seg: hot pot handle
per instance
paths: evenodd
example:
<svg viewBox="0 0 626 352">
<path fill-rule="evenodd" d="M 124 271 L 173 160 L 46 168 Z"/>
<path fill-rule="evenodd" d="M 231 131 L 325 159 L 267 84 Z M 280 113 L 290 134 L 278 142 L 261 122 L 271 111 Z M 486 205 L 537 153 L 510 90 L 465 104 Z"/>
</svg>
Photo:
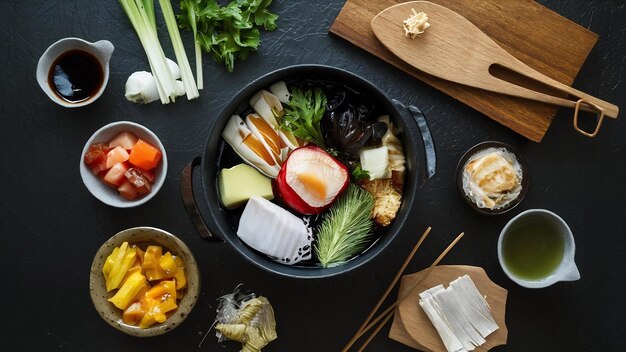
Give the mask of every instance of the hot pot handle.
<svg viewBox="0 0 626 352">
<path fill-rule="evenodd" d="M 424 149 L 426 172 L 425 177 L 422 181 L 426 181 L 434 175 L 436 170 L 436 152 L 434 142 L 424 114 L 416 107 L 412 105 L 407 107 L 401 102 L 395 99 L 392 99 L 392 103 L 398 108 L 401 113 L 405 113 L 408 111 L 418 126 L 423 143 Z"/>
<path fill-rule="evenodd" d="M 222 242 L 224 240 L 213 233 L 206 224 L 198 208 L 193 191 L 193 170 L 200 165 L 201 157 L 196 157 L 187 165 L 184 168 L 181 175 L 181 192 L 184 205 L 188 215 L 193 224 L 201 237 L 205 240 Z"/>
</svg>

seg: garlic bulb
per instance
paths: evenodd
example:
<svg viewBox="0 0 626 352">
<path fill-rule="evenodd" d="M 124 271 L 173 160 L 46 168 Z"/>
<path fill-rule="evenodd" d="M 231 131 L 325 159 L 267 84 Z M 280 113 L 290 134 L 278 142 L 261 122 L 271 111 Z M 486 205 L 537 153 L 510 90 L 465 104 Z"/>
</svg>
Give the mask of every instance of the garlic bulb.
<svg viewBox="0 0 626 352">
<path fill-rule="evenodd" d="M 166 61 L 169 69 L 172 74 L 173 78 L 177 80 L 180 80 L 181 76 L 180 68 L 176 62 L 168 58 L 166 58 Z"/>
<path fill-rule="evenodd" d="M 126 99 L 134 103 L 142 104 L 146 104 L 160 99 L 155 79 L 151 73 L 146 71 L 138 71 L 130 75 L 125 86 L 125 95 Z M 185 91 L 183 82 L 179 80 L 180 76 L 180 70 L 178 66 L 174 61 L 167 59 L 168 66 L 174 78 L 177 79 L 176 84 L 176 96 L 180 96 L 185 94 Z"/>
</svg>

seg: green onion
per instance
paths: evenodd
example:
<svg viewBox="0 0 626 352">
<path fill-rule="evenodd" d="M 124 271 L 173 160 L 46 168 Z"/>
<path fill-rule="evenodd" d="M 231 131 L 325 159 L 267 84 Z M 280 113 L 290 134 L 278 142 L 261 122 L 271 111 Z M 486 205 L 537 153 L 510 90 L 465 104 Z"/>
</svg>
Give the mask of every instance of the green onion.
<svg viewBox="0 0 626 352">
<path fill-rule="evenodd" d="M 187 57 L 178 28 L 170 0 L 159 0 L 161 8 L 175 52 L 176 59 L 181 71 L 181 78 L 184 85 L 188 100 L 198 98 L 199 94 Z"/>
<path fill-rule="evenodd" d="M 177 94 L 177 83 L 167 63 L 166 58 L 158 38 L 153 0 L 119 0 L 119 1 L 135 30 L 145 51 L 154 77 L 161 102 L 165 104 L 175 101 Z M 177 61 L 181 71 L 181 76 L 188 99 L 196 99 L 199 95 L 177 26 L 170 0 L 159 0 L 174 49 Z"/>
<path fill-rule="evenodd" d="M 146 53 L 152 73 L 155 79 L 157 88 L 161 102 L 165 104 L 175 100 L 177 90 L 175 80 L 167 64 L 163 50 L 159 42 L 156 30 L 156 25 L 152 0 L 118 0 L 123 8 L 135 30 Z"/>
<path fill-rule="evenodd" d="M 194 41 L 196 64 L 196 69 L 197 85 L 198 89 L 203 89 L 203 82 L 202 59 L 202 51 L 200 43 L 198 40 L 198 10 L 199 12 L 198 4 L 201 0 L 182 0 L 180 6 L 181 12 L 186 13 L 187 18 L 190 20 L 188 22 L 190 25 L 193 33 Z"/>
</svg>

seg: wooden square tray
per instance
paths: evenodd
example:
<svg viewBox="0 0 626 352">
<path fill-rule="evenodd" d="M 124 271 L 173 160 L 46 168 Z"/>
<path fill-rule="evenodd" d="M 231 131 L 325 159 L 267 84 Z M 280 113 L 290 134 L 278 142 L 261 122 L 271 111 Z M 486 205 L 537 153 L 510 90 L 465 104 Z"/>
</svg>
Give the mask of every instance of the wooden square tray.
<svg viewBox="0 0 626 352">
<path fill-rule="evenodd" d="M 545 7 L 531 0 L 488 0 L 474 1 L 444 0 L 429 0 L 447 7 L 464 16 L 496 41 L 503 48 L 529 66 L 546 75 L 570 86 L 597 40 L 596 34 L 565 18 Z M 382 46 L 371 31 L 370 23 L 374 16 L 386 8 L 402 1 L 386 0 L 348 0 L 331 27 L 330 31 L 460 101 L 481 112 L 496 121 L 535 142 L 540 142 L 547 131 L 558 107 L 499 94 L 465 86 L 440 79 L 419 71 L 400 60 Z M 532 82 L 524 82 L 530 86 L 537 86 Z"/>
</svg>

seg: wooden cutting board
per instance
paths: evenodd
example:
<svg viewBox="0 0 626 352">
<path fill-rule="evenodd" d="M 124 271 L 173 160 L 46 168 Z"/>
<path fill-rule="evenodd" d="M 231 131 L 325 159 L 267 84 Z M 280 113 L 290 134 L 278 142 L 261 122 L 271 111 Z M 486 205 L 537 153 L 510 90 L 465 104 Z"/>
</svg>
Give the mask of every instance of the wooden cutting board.
<svg viewBox="0 0 626 352">
<path fill-rule="evenodd" d="M 478 352 L 487 351 L 496 346 L 506 344 L 508 332 L 505 322 L 505 317 L 507 290 L 493 283 L 482 268 L 472 266 L 451 265 L 447 266 L 438 266 L 433 269 L 428 276 L 411 291 L 409 295 L 398 307 L 395 313 L 393 323 L 389 334 L 390 338 L 416 349 L 428 352 L 446 352 L 446 349 L 438 333 L 422 309 L 419 305 L 419 293 L 440 284 L 447 288 L 450 282 L 466 274 L 470 276 L 480 293 L 485 296 L 499 329 L 486 338 L 486 343 L 478 347 L 473 351 Z M 403 296 L 416 280 L 422 276 L 426 270 L 417 273 L 403 276 L 401 281 L 398 295 Z"/>
<path fill-rule="evenodd" d="M 531 0 L 488 0 L 474 1 L 444 0 L 429 0 L 452 9 L 472 22 L 511 54 L 529 66 L 546 75 L 567 85 L 571 85 L 585 60 L 598 39 L 596 34 L 544 7 Z M 331 27 L 330 31 L 460 101 L 481 112 L 496 121 L 535 142 L 540 142 L 547 131 L 557 110 L 554 106 L 499 94 L 465 86 L 440 79 L 418 71 L 393 55 L 374 36 L 370 24 L 375 15 L 388 7 L 405 1 L 385 0 L 348 0 Z M 539 86 L 535 83 L 505 72 L 501 74 L 507 80 L 550 93 L 555 93 Z"/>
</svg>

